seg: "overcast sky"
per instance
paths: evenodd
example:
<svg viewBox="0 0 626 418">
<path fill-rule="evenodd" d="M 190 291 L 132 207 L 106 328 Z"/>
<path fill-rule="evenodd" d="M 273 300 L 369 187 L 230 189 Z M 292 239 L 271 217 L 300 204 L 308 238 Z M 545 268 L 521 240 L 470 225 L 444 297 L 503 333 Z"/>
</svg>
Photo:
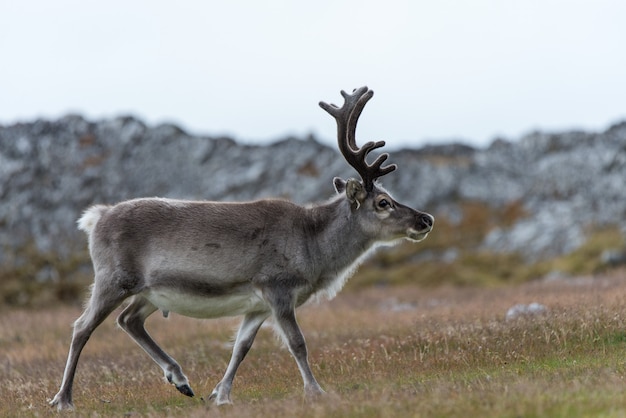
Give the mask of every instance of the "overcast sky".
<svg viewBox="0 0 626 418">
<path fill-rule="evenodd" d="M 344 1 L 338 0 L 294 1 L 279 0 L 247 1 L 165 1 L 7 0 L 0 3 L 0 124 L 59 117 L 71 111 L 95 119 L 131 114 L 151 125 L 171 121 L 193 134 L 226 135 L 250 143 L 312 133 L 325 142 L 335 141 L 335 121 L 317 106 L 320 100 L 341 104 L 339 90 L 368 85 L 376 93 L 362 114 L 357 135 L 358 141 L 385 139 L 393 147 L 460 140 L 477 145 L 487 145 L 496 135 L 514 140 L 534 129 L 554 131 L 573 129 L 601 130 L 626 117 L 626 0 L 528 0 L 520 1 L 472 0 Z"/>
</svg>

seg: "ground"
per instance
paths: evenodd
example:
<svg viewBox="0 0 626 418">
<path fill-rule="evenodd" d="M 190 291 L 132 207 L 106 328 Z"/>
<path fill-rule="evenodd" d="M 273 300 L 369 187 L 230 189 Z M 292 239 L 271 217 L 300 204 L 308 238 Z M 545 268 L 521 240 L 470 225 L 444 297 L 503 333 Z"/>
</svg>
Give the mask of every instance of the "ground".
<svg viewBox="0 0 626 418">
<path fill-rule="evenodd" d="M 329 395 L 316 402 L 304 401 L 300 375 L 287 350 L 282 347 L 269 327 L 264 327 L 236 377 L 232 393 L 234 405 L 219 408 L 205 400 L 224 371 L 230 355 L 229 343 L 239 319 L 195 320 L 172 314 L 167 319 L 155 313 L 148 321 L 147 329 L 162 346 L 180 362 L 196 393 L 196 398 L 186 398 L 164 380 L 160 369 L 116 326 L 113 315 L 91 336 L 79 363 L 74 392 L 75 411 L 70 416 L 165 416 L 276 417 L 442 417 L 446 416 L 517 417 L 626 416 L 626 271 L 620 270 L 600 276 L 560 278 L 498 287 L 458 287 L 378 286 L 342 292 L 334 301 L 308 305 L 297 311 L 308 344 L 313 371 Z M 71 334 L 71 323 L 80 313 L 80 307 L 59 306 L 45 309 L 5 309 L 0 317 L 0 370 L 4 379 L 0 387 L 0 416 L 57 416 L 46 403 L 58 391 Z M 514 305 L 538 302 L 548 309 L 541 314 L 506 320 L 506 311 Z"/>
</svg>

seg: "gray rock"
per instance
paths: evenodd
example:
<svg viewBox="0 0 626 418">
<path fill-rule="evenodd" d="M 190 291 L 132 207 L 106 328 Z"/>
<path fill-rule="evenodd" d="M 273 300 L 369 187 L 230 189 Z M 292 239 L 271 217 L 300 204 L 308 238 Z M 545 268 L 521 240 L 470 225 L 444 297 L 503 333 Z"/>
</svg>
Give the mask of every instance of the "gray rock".
<svg viewBox="0 0 626 418">
<path fill-rule="evenodd" d="M 0 127 L 0 262 L 17 259 L 16 253 L 26 246 L 63 257 L 85 246 L 85 237 L 76 230 L 75 221 L 87 206 L 97 203 L 113 203 L 130 198 L 144 196 L 218 200 L 247 200 L 273 196 L 288 198 L 298 203 L 322 201 L 334 194 L 331 178 L 357 176 L 334 148 L 321 144 L 312 137 L 303 140 L 288 138 L 267 146 L 242 145 L 229 138 L 192 135 L 170 123 L 151 127 L 130 116 L 92 122 L 77 115 L 69 115 L 56 121 L 40 120 Z M 509 226 L 494 229 L 484 239 L 481 249 L 518 252 L 531 259 L 567 253 L 583 243 L 590 226 L 617 225 L 626 232 L 626 121 L 600 133 L 568 132 L 558 134 L 532 133 L 515 142 L 498 139 L 485 149 L 456 144 L 392 151 L 391 161 L 398 164 L 400 169 L 381 180 L 399 200 L 455 222 L 461 221 L 460 202 L 477 201 L 496 208 L 520 201 L 528 216 Z"/>
<path fill-rule="evenodd" d="M 506 320 L 512 320 L 517 319 L 523 317 L 529 317 L 541 315 L 547 313 L 548 310 L 546 306 L 536 302 L 528 304 L 519 304 L 515 305 L 507 310 L 505 317 Z"/>
</svg>

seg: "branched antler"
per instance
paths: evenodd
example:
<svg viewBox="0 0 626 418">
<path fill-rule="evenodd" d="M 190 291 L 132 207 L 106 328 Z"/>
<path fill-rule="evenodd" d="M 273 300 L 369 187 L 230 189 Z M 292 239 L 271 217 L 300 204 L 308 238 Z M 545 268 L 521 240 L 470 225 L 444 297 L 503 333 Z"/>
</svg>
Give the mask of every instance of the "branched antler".
<svg viewBox="0 0 626 418">
<path fill-rule="evenodd" d="M 389 156 L 387 153 L 382 153 L 373 163 L 368 164 L 366 160 L 367 155 L 373 150 L 384 146 L 386 141 L 368 142 L 360 148 L 356 145 L 355 133 L 358 119 L 365 105 L 373 96 L 374 92 L 365 86 L 354 90 L 351 95 L 342 90 L 341 93 L 344 99 L 344 105 L 340 108 L 333 104 L 329 104 L 321 101 L 319 105 L 332 116 L 336 119 L 338 131 L 338 145 L 341 152 L 348 163 L 358 172 L 362 179 L 366 190 L 369 192 L 373 189 L 374 181 L 378 178 L 387 174 L 395 170 L 398 167 L 394 164 L 383 167 L 382 166 Z"/>
</svg>

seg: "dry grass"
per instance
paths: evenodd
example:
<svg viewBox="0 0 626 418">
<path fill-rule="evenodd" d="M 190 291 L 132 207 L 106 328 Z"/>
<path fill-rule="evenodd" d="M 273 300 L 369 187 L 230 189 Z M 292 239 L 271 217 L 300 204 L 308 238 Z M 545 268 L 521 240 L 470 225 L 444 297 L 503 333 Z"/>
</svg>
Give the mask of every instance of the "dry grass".
<svg viewBox="0 0 626 418">
<path fill-rule="evenodd" d="M 160 369 L 121 331 L 115 328 L 113 314 L 95 333 L 83 352 L 77 375 L 74 398 L 77 411 L 70 416 L 195 416 L 402 417 L 475 416 L 488 417 L 599 416 L 626 416 L 625 378 L 626 324 L 626 272 L 620 271 L 605 276 L 487 288 L 459 288 L 377 287 L 341 293 L 334 301 L 302 308 L 298 315 L 309 345 L 312 368 L 330 395 L 315 404 L 302 400 L 300 375 L 288 352 L 280 347 L 271 331 L 263 328 L 234 381 L 233 406 L 218 408 L 202 400 L 220 379 L 230 355 L 228 343 L 238 320 L 195 320 L 173 315 L 167 320 L 154 314 L 146 325 L 157 341 L 181 363 L 199 397 L 191 399 L 179 394 L 172 386 L 164 382 Z M 79 308 L 59 307 L 42 310 L 6 310 L 0 318 L 0 369 L 4 380 L 0 388 L 0 416 L 57 416 L 46 404 L 58 389 L 71 332 L 69 324 L 79 315 Z M 506 310 L 516 303 L 540 302 L 550 309 L 545 315 L 505 321 Z"/>
</svg>

